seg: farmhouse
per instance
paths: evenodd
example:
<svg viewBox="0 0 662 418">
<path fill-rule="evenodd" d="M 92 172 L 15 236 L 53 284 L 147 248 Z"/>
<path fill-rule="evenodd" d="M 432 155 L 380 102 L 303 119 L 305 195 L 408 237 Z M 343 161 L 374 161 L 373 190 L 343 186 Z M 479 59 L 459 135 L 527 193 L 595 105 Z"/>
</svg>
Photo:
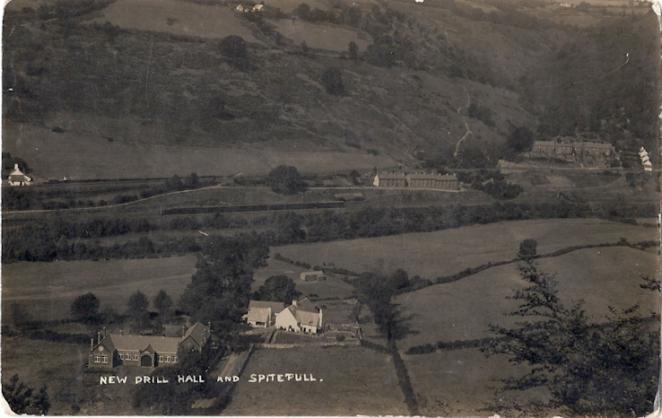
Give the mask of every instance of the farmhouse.
<svg viewBox="0 0 662 418">
<path fill-rule="evenodd" d="M 611 144 L 593 141 L 586 141 L 571 137 L 558 137 L 552 140 L 535 141 L 530 152 L 528 154 L 529 158 L 549 159 L 572 163 L 578 163 L 585 165 L 599 167 L 608 167 L 612 162 L 618 158 L 615 149 Z"/>
<path fill-rule="evenodd" d="M 90 342 L 90 350 L 88 358 L 88 367 L 98 369 L 110 369 L 121 365 L 154 368 L 159 366 L 177 363 L 177 354 L 179 349 L 190 351 L 200 351 L 209 338 L 211 327 L 196 323 L 187 329 L 183 336 L 175 337 L 113 333 L 106 334 L 105 330 L 97 334 L 97 341 L 95 345 L 93 338 Z"/>
<path fill-rule="evenodd" d="M 449 191 L 456 191 L 460 190 L 460 184 L 455 175 L 424 172 L 404 173 L 406 172 L 387 172 L 383 173 L 378 173 L 373 180 L 373 186 L 380 188 L 400 188 L 423 189 L 431 189 Z"/>
<path fill-rule="evenodd" d="M 285 308 L 285 304 L 281 302 L 269 301 L 261 301 L 251 300 L 249 303 L 248 313 L 244 317 L 247 323 L 253 327 L 264 328 L 269 327 L 274 325 L 277 313 L 281 312 Z"/>
<path fill-rule="evenodd" d="M 305 281 L 321 281 L 326 280 L 326 276 L 324 272 L 322 271 L 316 270 L 318 271 L 307 271 L 301 272 L 299 276 L 300 280 Z"/>
<path fill-rule="evenodd" d="M 278 329 L 297 332 L 316 334 L 322 331 L 323 327 L 323 314 L 321 309 L 317 309 L 307 298 L 304 298 L 294 302 L 289 306 L 276 315 L 275 325 Z"/>
<path fill-rule="evenodd" d="M 10 186 L 26 186 L 31 185 L 32 179 L 21 171 L 18 164 L 14 164 L 14 169 L 9 175 L 7 180 Z"/>
</svg>

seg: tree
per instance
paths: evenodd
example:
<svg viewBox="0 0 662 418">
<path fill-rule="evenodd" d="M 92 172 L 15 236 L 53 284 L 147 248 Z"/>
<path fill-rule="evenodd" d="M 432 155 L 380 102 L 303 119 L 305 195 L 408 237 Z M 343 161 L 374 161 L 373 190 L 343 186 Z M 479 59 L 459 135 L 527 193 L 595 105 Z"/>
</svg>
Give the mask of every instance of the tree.
<svg viewBox="0 0 662 418">
<path fill-rule="evenodd" d="M 519 248 L 518 257 L 524 259 L 531 259 L 537 255 L 537 241 L 533 239 L 526 239 L 522 241 L 521 240 Z"/>
<path fill-rule="evenodd" d="M 294 10 L 294 14 L 307 21 L 310 17 L 311 9 L 309 5 L 305 3 L 300 3 Z"/>
<path fill-rule="evenodd" d="M 302 294 L 296 288 L 295 284 L 292 279 L 285 275 L 276 275 L 268 278 L 262 286 L 255 292 L 254 297 L 259 300 L 263 300 L 280 301 L 286 304 L 291 304 L 292 300 Z"/>
<path fill-rule="evenodd" d="M 354 185 L 359 185 L 361 182 L 361 175 L 357 170 L 353 169 L 349 174 L 349 177 Z"/>
<path fill-rule="evenodd" d="M 468 115 L 472 118 L 477 119 L 481 121 L 486 125 L 490 127 L 494 127 L 495 123 L 493 119 L 493 111 L 489 108 L 480 104 L 472 103 L 468 108 Z"/>
<path fill-rule="evenodd" d="M 525 127 L 518 127 L 513 130 L 508 138 L 507 142 L 507 146 L 514 152 L 519 153 L 525 152 L 531 150 L 534 142 L 534 134 L 529 128 Z"/>
<path fill-rule="evenodd" d="M 93 293 L 89 292 L 78 297 L 71 303 L 70 312 L 73 319 L 80 322 L 93 323 L 99 319 L 99 309 L 100 303 L 97 297 Z"/>
<path fill-rule="evenodd" d="M 248 70 L 250 66 L 249 61 L 247 44 L 241 36 L 233 35 L 229 35 L 221 40 L 220 47 L 221 53 L 233 66 L 242 71 Z"/>
<path fill-rule="evenodd" d="M 172 300 L 168 294 L 162 289 L 153 299 L 153 304 L 154 308 L 158 311 L 161 322 L 166 322 L 169 316 L 171 310 L 174 304 Z"/>
<path fill-rule="evenodd" d="M 388 286 L 395 290 L 398 290 L 409 286 L 409 278 L 408 273 L 402 269 L 398 269 L 388 277 Z"/>
<path fill-rule="evenodd" d="M 306 185 L 302 177 L 299 172 L 295 167 L 283 165 L 281 165 L 271 170 L 268 176 L 267 181 L 272 190 L 277 193 L 284 194 L 296 194 L 305 191 Z"/>
<path fill-rule="evenodd" d="M 268 247 L 264 242 L 247 237 L 235 238 L 230 239 L 216 236 L 205 239 L 205 244 L 198 256 L 197 269 L 179 301 L 180 308 L 191 315 L 194 320 L 203 323 L 211 322 L 213 336 L 223 347 L 230 348 L 238 345 L 240 332 L 244 327 L 243 316 L 247 311 L 253 273 L 254 269 L 262 265 L 268 254 Z"/>
<path fill-rule="evenodd" d="M 348 45 L 348 50 L 349 58 L 354 61 L 358 61 L 358 46 L 354 41 L 350 41 Z"/>
<path fill-rule="evenodd" d="M 545 407 L 562 410 L 570 415 L 611 416 L 640 416 L 652 410 L 657 384 L 659 331 L 651 332 L 645 317 L 637 316 L 637 306 L 621 311 L 611 308 L 609 314 L 602 323 L 591 323 L 580 303 L 565 306 L 559 298 L 556 281 L 552 276 L 538 272 L 533 262 L 525 262 L 520 268 L 522 278 L 530 285 L 516 292 L 511 298 L 521 303 L 510 315 L 518 318 L 517 326 L 513 329 L 491 324 L 490 329 L 495 335 L 488 347 L 482 349 L 487 355 L 504 354 L 515 364 L 526 364 L 530 366 L 530 373 L 503 380 L 503 391 L 521 391 L 544 386 L 550 394 L 550 400 L 542 403 Z"/>
<path fill-rule="evenodd" d="M 190 188 L 198 188 L 200 185 L 200 180 L 198 174 L 194 172 L 189 175 L 189 176 L 186 180 L 186 186 Z"/>
<path fill-rule="evenodd" d="M 47 414 L 50 408 L 50 403 L 45 384 L 40 388 L 38 392 L 34 393 L 34 389 L 21 382 L 17 374 L 14 374 L 8 383 L 2 385 L 2 391 L 3 395 L 13 412 L 17 414 L 43 415 Z"/>
<path fill-rule="evenodd" d="M 323 73 L 321 77 L 321 81 L 325 88 L 328 94 L 335 95 L 340 95 L 344 94 L 345 90 L 342 77 L 342 73 L 340 69 L 336 67 L 328 67 Z"/>
<path fill-rule="evenodd" d="M 149 304 L 148 300 L 145 294 L 139 291 L 137 291 L 129 297 L 127 308 L 128 306 L 127 314 L 133 323 L 134 328 L 142 329 L 146 327 L 149 316 L 148 308 Z"/>
<path fill-rule="evenodd" d="M 248 54 L 247 50 L 247 46 L 245 40 L 239 36 L 235 35 L 229 35 L 221 40 L 220 46 L 222 55 L 229 58 L 236 59 L 242 59 L 247 58 Z"/>
</svg>

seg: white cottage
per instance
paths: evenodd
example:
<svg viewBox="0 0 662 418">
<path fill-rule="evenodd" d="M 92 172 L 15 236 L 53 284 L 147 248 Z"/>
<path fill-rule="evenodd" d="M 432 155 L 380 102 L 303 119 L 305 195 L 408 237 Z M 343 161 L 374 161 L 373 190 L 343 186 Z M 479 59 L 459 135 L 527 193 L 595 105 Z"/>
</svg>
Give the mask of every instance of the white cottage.
<svg viewBox="0 0 662 418">
<path fill-rule="evenodd" d="M 8 184 L 11 186 L 26 186 L 31 185 L 32 179 L 21 171 L 18 164 L 14 164 L 14 170 L 9 174 L 8 179 Z"/>
<path fill-rule="evenodd" d="M 244 317 L 247 323 L 253 327 L 264 328 L 273 326 L 278 313 L 285 309 L 285 304 L 281 302 L 269 301 L 261 301 L 251 300 L 249 303 L 248 313 Z"/>
<path fill-rule="evenodd" d="M 313 334 L 317 334 L 323 330 L 323 313 L 321 309 L 319 310 L 310 303 L 307 298 L 297 301 L 293 301 L 292 305 L 289 306 L 276 315 L 275 324 L 276 328 L 293 332 L 299 332 Z"/>
</svg>

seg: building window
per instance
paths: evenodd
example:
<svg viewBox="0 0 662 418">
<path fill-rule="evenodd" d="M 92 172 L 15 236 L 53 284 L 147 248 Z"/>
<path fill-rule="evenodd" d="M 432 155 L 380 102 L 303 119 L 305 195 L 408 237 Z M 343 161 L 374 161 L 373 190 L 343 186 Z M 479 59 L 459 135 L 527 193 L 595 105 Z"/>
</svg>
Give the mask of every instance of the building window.
<svg viewBox="0 0 662 418">
<path fill-rule="evenodd" d="M 172 356 L 172 362 L 175 363 L 177 362 L 177 356 Z"/>
<path fill-rule="evenodd" d="M 133 353 L 131 357 L 132 360 L 138 360 L 138 353 Z"/>
</svg>

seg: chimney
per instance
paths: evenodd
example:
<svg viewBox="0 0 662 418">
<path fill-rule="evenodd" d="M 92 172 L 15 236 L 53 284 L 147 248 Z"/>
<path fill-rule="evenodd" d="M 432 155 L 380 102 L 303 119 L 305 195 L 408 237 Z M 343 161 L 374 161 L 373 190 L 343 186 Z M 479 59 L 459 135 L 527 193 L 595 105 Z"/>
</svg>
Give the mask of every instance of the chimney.
<svg viewBox="0 0 662 418">
<path fill-rule="evenodd" d="M 17 163 L 14 164 L 14 169 L 15 171 L 19 171 L 19 164 Z"/>
<path fill-rule="evenodd" d="M 297 300 L 295 299 L 292 300 L 292 305 L 296 307 L 297 307 Z"/>
<path fill-rule="evenodd" d="M 107 335 L 106 327 L 104 325 L 103 330 L 103 337 L 105 338 Z"/>
<path fill-rule="evenodd" d="M 101 332 L 97 332 L 97 343 L 100 343 L 101 341 Z"/>
<path fill-rule="evenodd" d="M 94 340 L 92 337 L 90 340 L 90 352 L 93 349 L 94 345 Z"/>
</svg>

